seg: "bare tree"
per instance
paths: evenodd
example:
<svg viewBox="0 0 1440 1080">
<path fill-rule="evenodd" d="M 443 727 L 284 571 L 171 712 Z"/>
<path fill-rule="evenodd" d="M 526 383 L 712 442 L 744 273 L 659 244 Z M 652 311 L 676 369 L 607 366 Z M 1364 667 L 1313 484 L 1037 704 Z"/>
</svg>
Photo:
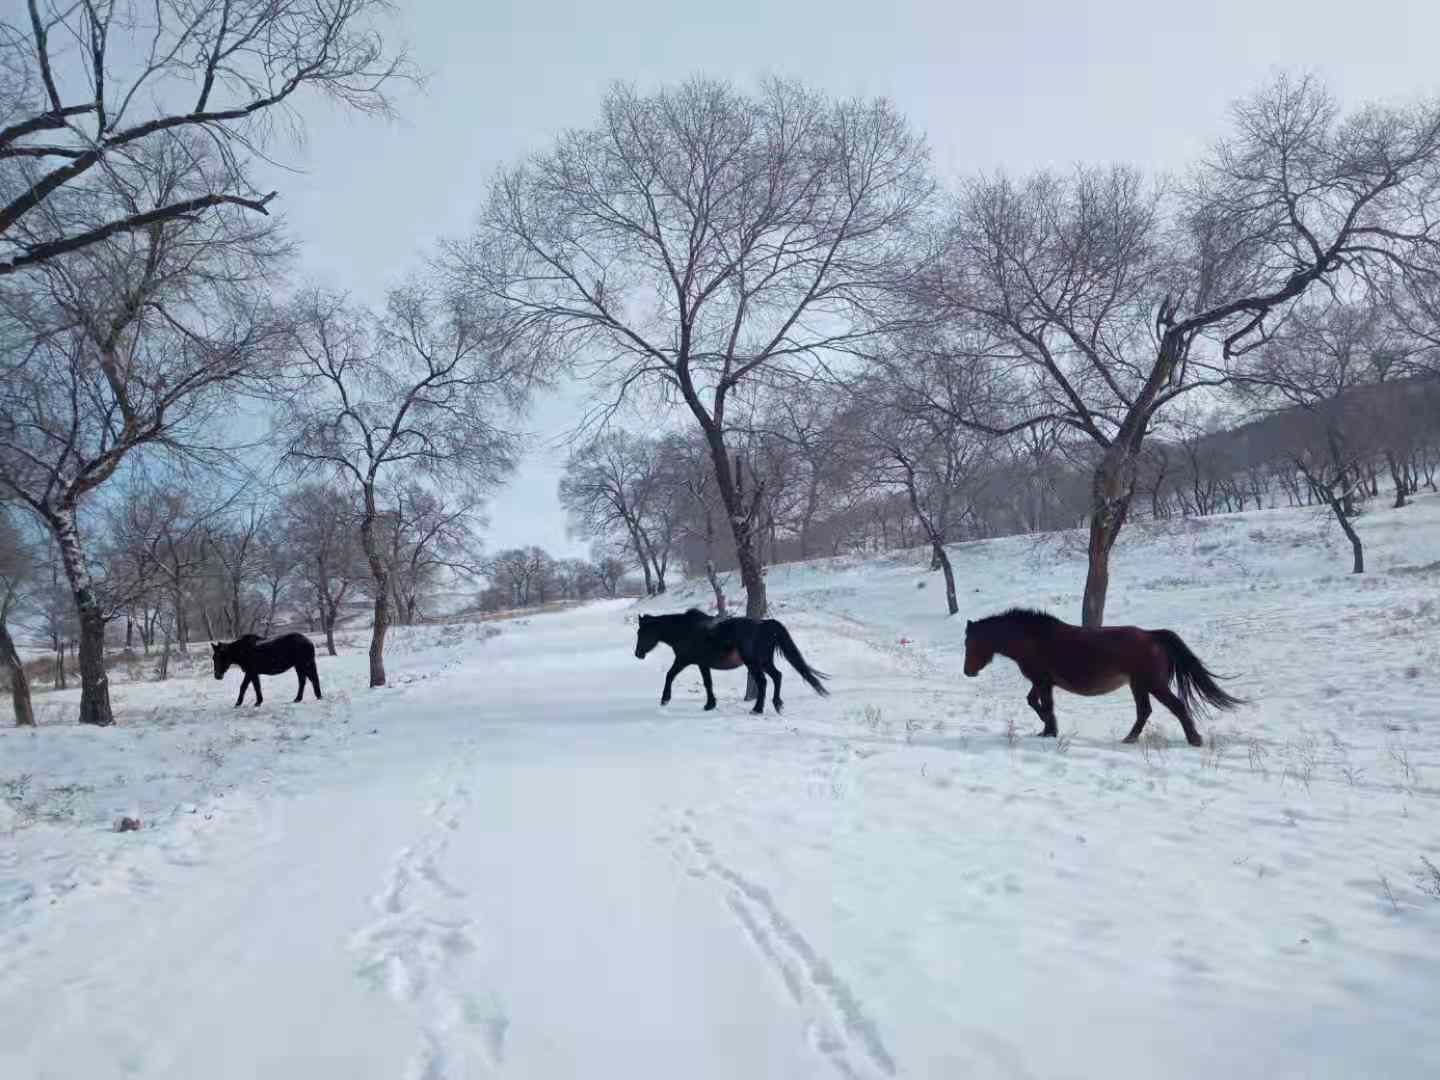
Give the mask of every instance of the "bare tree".
<svg viewBox="0 0 1440 1080">
<path fill-rule="evenodd" d="M 667 439 L 665 451 L 667 470 L 665 481 L 674 491 L 680 533 L 683 538 L 699 545 L 700 564 L 712 589 L 717 614 L 728 614 L 728 605 L 725 590 L 726 580 L 722 579 L 717 568 L 725 511 L 718 494 L 718 487 L 708 445 L 699 432 L 692 435 Z"/>
<path fill-rule="evenodd" d="M 953 568 L 945 545 L 953 540 L 975 491 L 977 475 L 991 440 L 977 433 L 975 423 L 986 417 L 995 375 L 983 355 L 971 355 L 962 360 L 917 349 L 906 349 L 879 362 L 855 387 L 856 408 L 863 414 L 855 433 L 863 469 L 874 485 L 903 491 L 932 551 L 932 568 L 943 571 L 949 615 L 959 611 Z"/>
<path fill-rule="evenodd" d="M 413 483 L 401 487 L 386 503 L 394 509 L 386 519 L 392 588 L 401 625 L 414 625 L 419 616 L 421 595 L 444 574 L 472 577 L 481 573 L 478 532 L 483 523 L 478 500 L 466 496 L 444 497 Z"/>
<path fill-rule="evenodd" d="M 252 504 L 207 531 L 206 540 L 214 558 L 219 577 L 221 613 L 231 637 L 253 632 L 264 616 L 264 608 L 252 591 L 260 572 L 260 565 L 263 555 L 262 538 L 273 526 L 262 508 Z"/>
<path fill-rule="evenodd" d="M 569 517 L 571 529 L 579 536 L 592 538 L 624 535 L 645 578 L 647 595 L 663 594 L 673 525 L 671 507 L 672 494 L 661 477 L 662 465 L 658 441 L 612 428 L 576 448 L 569 457 L 559 487 L 559 498 Z"/>
<path fill-rule="evenodd" d="M 1032 374 L 1031 394 L 1020 405 L 1016 424 L 1061 423 L 1080 433 L 1099 449 L 1091 486 L 1089 563 L 1081 618 L 1087 626 L 1103 623 L 1111 549 L 1129 513 L 1141 446 L 1161 410 L 1183 392 L 1226 381 L 1231 361 L 1262 345 L 1296 300 L 1319 283 L 1340 291 L 1383 270 L 1422 266 L 1433 254 L 1440 222 L 1430 197 L 1440 176 L 1440 106 L 1369 107 L 1345 117 L 1316 80 L 1281 77 L 1233 108 L 1234 134 L 1222 140 L 1186 184 L 1168 191 L 1125 169 L 1083 169 L 1067 176 L 1040 174 L 1020 184 L 1006 179 L 975 181 L 964 193 L 936 289 L 952 316 L 977 324 L 1004 341 Z"/>
<path fill-rule="evenodd" d="M 337 656 L 334 635 L 340 612 L 348 596 L 369 578 L 369 568 L 359 541 L 359 514 L 353 501 L 342 491 L 325 484 L 311 483 L 287 493 L 281 507 L 286 542 L 296 563 L 296 572 L 305 589 L 305 599 L 317 613 L 329 655 Z"/>
<path fill-rule="evenodd" d="M 485 571 L 504 608 L 525 608 L 544 603 L 547 578 L 551 575 L 554 560 L 545 550 L 537 546 L 529 546 L 501 551 L 487 561 Z"/>
<path fill-rule="evenodd" d="M 773 437 L 789 448 L 797 473 L 790 513 L 797 547 L 796 556 L 802 561 L 815 554 L 817 525 L 830 503 L 856 488 L 846 473 L 847 457 L 838 451 L 846 435 L 844 425 L 851 417 L 842 397 L 818 385 L 802 395 L 782 397 L 768 403 L 768 412 L 761 424 Z"/>
<path fill-rule="evenodd" d="M 590 574 L 607 597 L 614 597 L 618 595 L 620 585 L 625 576 L 626 568 L 625 562 L 616 556 L 612 548 L 602 541 L 597 541 L 591 544 L 590 555 Z"/>
<path fill-rule="evenodd" d="M 34 587 L 40 567 L 31 546 L 5 507 L 0 506 L 0 663 L 6 674 L 11 696 L 16 726 L 36 726 L 28 678 L 10 632 L 10 623 L 26 602 L 28 592 Z"/>
<path fill-rule="evenodd" d="M 83 502 L 114 475 L 124 460 L 144 448 L 193 458 L 211 449 L 220 414 L 250 381 L 264 379 L 276 350 L 279 329 L 263 297 L 278 249 L 267 231 L 238 231 L 222 217 L 201 222 L 180 220 L 95 243 L 0 292 L 0 337 L 16 344 L 0 356 L 0 484 L 50 529 L 60 553 L 80 622 L 81 723 L 104 725 L 113 722 L 103 660 L 105 616 L 76 516 Z M 178 160 L 152 178 L 184 177 L 187 166 Z"/>
<path fill-rule="evenodd" d="M 1353 524 L 1368 465 L 1381 446 L 1374 417 L 1365 406 L 1364 388 L 1371 387 L 1387 367 L 1393 332 L 1380 308 L 1371 303 L 1331 301 L 1307 304 L 1293 312 L 1286 326 L 1270 340 L 1254 370 L 1236 382 L 1238 390 L 1248 399 L 1272 411 L 1285 412 L 1286 457 L 1334 516 L 1352 548 L 1352 573 L 1364 573 L 1363 543 Z"/>
<path fill-rule="evenodd" d="M 108 621 L 121 612 L 142 611 L 142 637 L 147 651 L 158 643 L 160 651 L 157 674 L 160 681 L 168 678 L 172 649 L 188 650 L 194 604 L 200 602 L 202 618 L 208 620 L 208 586 L 220 586 L 222 603 L 227 591 L 220 580 L 209 581 L 215 534 L 220 529 L 234 499 L 223 495 L 206 503 L 186 488 L 182 477 L 174 474 L 156 478 L 137 473 L 106 509 L 104 528 L 105 542 L 99 555 L 106 574 L 96 585 Z"/>
<path fill-rule="evenodd" d="M 830 358 L 849 352 L 887 321 L 893 290 L 910 265 L 909 228 L 932 192 L 924 144 L 886 101 L 829 101 L 798 85 L 773 79 L 749 96 L 727 84 L 699 79 L 645 96 L 621 85 L 608 93 L 599 125 L 563 134 L 552 149 L 499 176 L 474 238 L 451 248 L 453 268 L 473 290 L 502 300 L 522 323 L 531 350 L 574 358 L 609 386 L 612 404 L 646 391 L 682 401 L 703 434 L 747 592 L 747 616 L 764 617 L 767 604 L 756 532 L 764 492 L 745 488 L 743 464 L 733 455 L 728 407 L 737 388 L 759 386 L 776 395 L 801 385 Z"/>
<path fill-rule="evenodd" d="M 416 279 L 390 293 L 384 313 L 376 317 L 351 305 L 344 297 L 312 289 L 297 300 L 293 314 L 291 389 L 279 421 L 286 458 L 300 473 L 319 472 L 351 485 L 360 507 L 358 531 L 371 570 L 374 616 L 369 654 L 371 687 L 385 686 L 384 643 L 391 616 L 391 566 L 385 541 L 383 492 L 398 472 L 449 483 L 477 495 L 500 481 L 513 467 L 520 437 L 500 425 L 524 406 L 542 374 L 541 357 L 529 350 L 513 348 L 506 323 L 494 317 L 478 298 L 440 287 L 435 281 Z"/>
<path fill-rule="evenodd" d="M 262 193 L 253 184 L 256 159 L 264 161 L 275 130 L 300 124 L 293 102 L 308 91 L 359 112 L 388 113 L 387 88 L 393 79 L 412 76 L 405 55 L 388 51 L 374 20 L 390 9 L 385 0 L 166 0 L 143 4 L 132 0 L 26 0 L 24 13 L 0 23 L 0 277 L 116 237 L 224 209 L 265 215 L 276 192 Z M 141 188 L 156 155 L 189 154 L 200 144 L 211 148 L 207 163 L 184 189 L 150 189 L 138 200 L 117 197 L 121 187 Z"/>
</svg>

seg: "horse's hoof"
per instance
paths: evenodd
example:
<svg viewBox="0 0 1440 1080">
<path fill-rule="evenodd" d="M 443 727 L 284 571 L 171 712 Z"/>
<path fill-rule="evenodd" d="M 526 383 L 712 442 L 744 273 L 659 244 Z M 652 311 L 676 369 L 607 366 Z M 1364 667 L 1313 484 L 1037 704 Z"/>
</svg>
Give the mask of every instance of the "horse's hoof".
<svg viewBox="0 0 1440 1080">
<path fill-rule="evenodd" d="M 1058 738 L 1058 731 L 1052 730 L 1042 730 L 1042 731 L 1035 733 L 1035 737 L 1048 738 Z"/>
<path fill-rule="evenodd" d="M 1204 739 L 1199 735 L 1197 734 L 1192 737 L 1187 737 L 1190 746 L 1198 748 L 1202 748 L 1204 745 Z"/>
<path fill-rule="evenodd" d="M 1121 741 L 1124 744 L 1134 744 L 1138 741 L 1139 735 L 1131 734 L 1124 737 Z"/>
<path fill-rule="evenodd" d="M 718 702 L 712 701 L 705 704 L 704 711 L 712 711 L 716 709 Z"/>
<path fill-rule="evenodd" d="M 667 706 L 670 702 L 670 698 L 663 698 L 659 701 L 661 706 Z"/>
</svg>

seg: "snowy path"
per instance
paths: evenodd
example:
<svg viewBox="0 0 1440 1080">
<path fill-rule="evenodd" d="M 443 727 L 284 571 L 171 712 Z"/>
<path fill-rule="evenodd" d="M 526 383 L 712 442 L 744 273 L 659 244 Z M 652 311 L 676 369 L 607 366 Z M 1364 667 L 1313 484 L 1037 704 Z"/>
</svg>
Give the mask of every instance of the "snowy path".
<svg viewBox="0 0 1440 1080">
<path fill-rule="evenodd" d="M 681 872 L 657 842 L 671 818 L 661 807 L 693 790 L 684 770 L 691 748 L 668 719 L 656 724 L 652 678 L 631 679 L 631 691 L 599 705 L 583 687 L 588 648 L 606 669 L 627 632 L 616 613 L 587 613 L 593 638 L 574 636 L 573 615 L 486 646 L 485 679 L 552 693 L 529 705 L 515 692 L 498 723 L 479 720 L 488 711 L 456 704 L 473 672 L 397 692 L 388 729 L 353 753 L 346 770 L 307 794 L 229 810 L 226 836 L 213 840 L 214 863 L 151 850 L 118 883 L 106 880 L 69 906 L 62 940 L 34 939 L 15 950 L 0 983 L 7 1019 L 0 1047 L 0 1076 L 443 1077 L 499 1075 L 829 1076 L 844 1060 L 843 1039 L 823 1015 L 790 1000 L 740 933 L 729 910 L 706 886 Z M 554 693 L 557 654 L 564 662 L 566 689 Z"/>
<path fill-rule="evenodd" d="M 1440 905 L 1414 871 L 1440 853 L 1440 724 L 1434 663 L 1410 675 L 1384 632 L 1351 644 L 1344 667 L 1329 660 L 1346 627 L 1389 617 L 1440 621 L 1396 556 L 1397 573 L 1278 597 L 1257 569 L 1133 592 L 1149 624 L 1175 623 L 1222 671 L 1243 666 L 1262 705 L 1206 729 L 1221 738 L 1200 753 L 1182 747 L 1172 723 L 1142 747 L 1118 747 L 1126 703 L 1061 701 L 1062 741 L 1036 741 L 1013 673 L 958 679 L 953 625 L 933 616 L 907 567 L 775 576 L 785 618 L 808 657 L 836 674 L 829 702 L 793 686 L 784 720 L 744 714 L 738 675 L 718 678 L 719 713 L 701 713 L 698 679 L 683 676 L 669 710 L 656 707 L 664 661 L 635 662 L 625 605 L 601 605 L 513 624 L 497 637 L 402 655 L 408 683 L 376 694 L 361 689 L 362 656 L 322 664 L 325 709 L 276 703 L 284 739 L 267 742 L 227 707 L 231 688 L 196 681 L 193 727 L 82 733 L 120 761 L 166 738 L 207 760 L 219 754 L 191 730 L 226 731 L 248 770 L 184 813 L 134 835 L 38 824 L 0 838 L 0 1077 L 354 1078 L 563 1077 L 1298 1077 L 1421 1076 L 1440 1072 Z M 971 559 L 986 605 L 1020 591 L 1029 567 L 999 545 Z M 8 734 L 0 743 L 0 782 L 31 746 Z M 1228 645 L 1238 625 L 1253 656 Z M 918 627 L 900 647 L 892 627 Z"/>
</svg>

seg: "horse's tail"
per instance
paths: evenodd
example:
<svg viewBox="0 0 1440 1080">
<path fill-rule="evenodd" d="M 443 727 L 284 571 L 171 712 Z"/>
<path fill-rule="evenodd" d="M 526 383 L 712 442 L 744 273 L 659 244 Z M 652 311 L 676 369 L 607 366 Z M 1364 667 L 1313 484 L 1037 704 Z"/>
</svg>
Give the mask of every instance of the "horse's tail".
<svg viewBox="0 0 1440 1080">
<path fill-rule="evenodd" d="M 768 620 L 773 624 L 777 644 L 786 660 L 820 696 L 829 696 L 829 692 L 821 680 L 828 679 L 828 675 L 809 666 L 803 657 L 786 628 L 777 620 Z"/>
<path fill-rule="evenodd" d="M 1165 651 L 1169 660 L 1170 674 L 1176 685 L 1180 699 L 1189 711 L 1200 702 L 1222 710 L 1230 710 L 1247 702 L 1230 694 L 1219 686 L 1216 680 L 1225 677 L 1216 675 L 1207 668 L 1177 634 L 1167 629 L 1149 632 Z"/>
</svg>

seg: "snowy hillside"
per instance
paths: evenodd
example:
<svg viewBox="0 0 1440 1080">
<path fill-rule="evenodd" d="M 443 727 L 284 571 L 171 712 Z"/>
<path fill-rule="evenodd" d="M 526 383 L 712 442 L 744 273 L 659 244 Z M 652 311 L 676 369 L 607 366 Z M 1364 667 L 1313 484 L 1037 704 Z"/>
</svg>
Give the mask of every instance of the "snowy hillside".
<svg viewBox="0 0 1440 1080">
<path fill-rule="evenodd" d="M 698 582 L 644 606 L 621 600 L 510 622 L 392 631 L 390 689 L 368 691 L 358 630 L 343 657 L 319 660 L 326 700 L 292 705 L 293 677 L 266 678 L 264 707 L 232 709 L 240 675 L 116 686 L 117 727 L 96 732 L 72 725 L 75 692 L 37 696 L 40 730 L 0 732 L 0 1077 L 336 1077 L 1416 1077 L 1440 1073 L 1440 869 L 1440 781 L 1440 498 L 1360 519 L 1371 574 L 1350 577 L 1344 539 L 1313 511 L 1248 514 L 1128 528 L 1115 555 L 1108 620 L 1174 629 L 1252 705 L 1201 725 L 1207 747 L 1188 749 L 1173 718 L 1157 710 L 1141 746 L 1118 745 L 1134 714 L 1128 693 L 1088 701 L 1057 693 L 1061 739 L 1040 741 L 1015 668 L 1002 659 L 975 680 L 961 677 L 963 622 L 1020 603 L 1075 617 L 1084 564 L 1073 538 L 1017 538 L 953 548 L 963 612 L 944 618 L 943 587 L 915 553 L 877 560 L 842 559 L 770 570 L 771 602 L 811 663 L 833 675 L 829 700 L 787 675 L 785 717 L 746 713 L 740 673 L 716 673 L 719 711 L 706 714 L 696 671 L 682 674 L 667 710 L 657 704 L 669 651 L 634 660 L 634 615 L 706 603 Z M 111 831 L 122 814 L 144 821 L 138 832 Z"/>
</svg>

